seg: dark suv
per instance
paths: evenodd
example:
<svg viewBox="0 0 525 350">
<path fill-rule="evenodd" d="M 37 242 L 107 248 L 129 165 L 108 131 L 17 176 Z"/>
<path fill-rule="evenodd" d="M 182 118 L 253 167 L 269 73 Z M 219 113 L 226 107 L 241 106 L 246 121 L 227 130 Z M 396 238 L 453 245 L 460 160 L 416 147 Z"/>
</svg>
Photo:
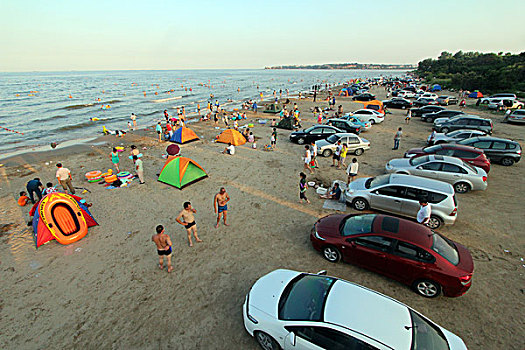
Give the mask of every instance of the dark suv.
<svg viewBox="0 0 525 350">
<path fill-rule="evenodd" d="M 461 111 L 447 110 L 441 110 L 443 111 L 439 111 L 432 113 L 425 113 L 421 114 L 421 117 L 423 121 L 428 122 L 433 122 L 435 119 L 440 118 L 451 118 L 458 115 L 463 114 L 465 113 Z"/>
<path fill-rule="evenodd" d="M 412 108 L 411 113 L 413 118 L 414 117 L 420 117 L 424 114 L 428 114 L 438 112 L 445 110 L 445 108 L 441 106 L 433 105 L 428 105 L 418 108 Z"/>
<path fill-rule="evenodd" d="M 498 162 L 506 166 L 510 166 L 519 161 L 521 157 L 521 148 L 518 142 L 510 140 L 488 136 L 483 136 L 481 137 L 474 137 L 459 141 L 458 144 L 475 147 L 483 150 L 486 155 L 491 161 Z"/>
<path fill-rule="evenodd" d="M 474 116 L 458 116 L 458 117 L 433 125 L 437 132 L 447 133 L 451 131 L 462 129 L 473 129 L 482 131 L 488 134 L 492 134 L 493 128 L 492 120 L 478 117 Z"/>
</svg>

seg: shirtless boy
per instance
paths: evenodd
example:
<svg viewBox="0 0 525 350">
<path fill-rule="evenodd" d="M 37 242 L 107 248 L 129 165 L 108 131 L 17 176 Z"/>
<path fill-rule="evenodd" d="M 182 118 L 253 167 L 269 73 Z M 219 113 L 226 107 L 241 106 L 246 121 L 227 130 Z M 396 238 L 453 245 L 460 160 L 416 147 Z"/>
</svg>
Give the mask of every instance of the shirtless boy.
<svg viewBox="0 0 525 350">
<path fill-rule="evenodd" d="M 202 242 L 202 240 L 198 238 L 197 233 L 197 229 L 194 216 L 194 213 L 196 213 L 196 209 L 192 208 L 191 203 L 186 201 L 183 205 L 184 209 L 180 212 L 176 219 L 177 222 L 185 227 L 187 231 L 188 236 L 189 246 L 192 247 L 193 245 L 191 237 L 192 231 L 195 238 L 196 242 Z"/>
<path fill-rule="evenodd" d="M 156 244 L 157 250 L 159 257 L 159 266 L 161 270 L 165 268 L 163 264 L 165 255 L 167 260 L 168 273 L 172 272 L 173 268 L 171 264 L 172 244 L 169 236 L 164 233 L 164 228 L 161 224 L 156 227 L 156 234 L 152 236 L 152 241 Z"/>
<path fill-rule="evenodd" d="M 214 228 L 218 228 L 221 216 L 222 214 L 223 218 L 223 221 L 225 226 L 229 226 L 230 225 L 226 223 L 227 217 L 227 203 L 230 199 L 230 198 L 226 191 L 224 187 L 222 187 L 219 192 L 215 195 L 214 200 L 214 209 L 216 214 L 218 214 L 217 218 L 217 222 Z"/>
</svg>

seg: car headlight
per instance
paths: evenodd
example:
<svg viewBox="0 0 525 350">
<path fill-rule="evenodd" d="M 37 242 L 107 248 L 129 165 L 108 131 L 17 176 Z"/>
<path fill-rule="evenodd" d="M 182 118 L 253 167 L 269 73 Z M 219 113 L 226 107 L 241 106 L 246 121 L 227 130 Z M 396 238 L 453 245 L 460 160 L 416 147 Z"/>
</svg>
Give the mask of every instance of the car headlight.
<svg viewBox="0 0 525 350">
<path fill-rule="evenodd" d="M 314 235 L 317 239 L 325 241 L 323 240 L 327 240 L 326 239 L 322 237 L 318 234 L 317 230 L 315 230 L 314 233 Z"/>
<path fill-rule="evenodd" d="M 250 291 L 247 295 L 246 300 L 246 314 L 249 320 L 253 322 L 254 324 L 258 324 L 258 322 L 254 317 L 249 314 L 249 299 Z"/>
</svg>

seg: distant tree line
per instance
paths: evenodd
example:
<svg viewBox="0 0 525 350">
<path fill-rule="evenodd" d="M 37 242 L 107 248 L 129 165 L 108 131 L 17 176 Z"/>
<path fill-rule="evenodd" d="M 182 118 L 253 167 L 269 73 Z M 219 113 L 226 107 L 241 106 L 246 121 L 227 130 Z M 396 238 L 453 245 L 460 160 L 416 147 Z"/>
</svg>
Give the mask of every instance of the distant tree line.
<svg viewBox="0 0 525 350">
<path fill-rule="evenodd" d="M 519 54 L 503 53 L 493 53 L 465 52 L 459 51 L 453 55 L 448 52 L 442 52 L 440 56 L 436 59 L 426 59 L 418 63 L 417 74 L 431 84 L 439 84 L 447 88 L 470 90 L 479 90 L 483 93 L 508 92 L 525 92 L 525 51 Z"/>
</svg>

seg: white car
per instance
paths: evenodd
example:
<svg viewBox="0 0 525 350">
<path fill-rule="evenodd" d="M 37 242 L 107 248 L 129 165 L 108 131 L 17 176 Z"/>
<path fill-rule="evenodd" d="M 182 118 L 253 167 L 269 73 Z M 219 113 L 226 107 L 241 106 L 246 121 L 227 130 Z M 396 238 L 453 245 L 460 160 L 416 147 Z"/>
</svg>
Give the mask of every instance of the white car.
<svg viewBox="0 0 525 350">
<path fill-rule="evenodd" d="M 394 299 L 367 288 L 338 278 L 325 276 L 325 272 L 312 274 L 283 269 L 278 269 L 258 279 L 247 294 L 243 307 L 244 324 L 248 333 L 253 336 L 264 350 L 356 349 L 403 350 L 413 349 L 452 350 L 467 349 L 462 339 L 433 322 L 408 306 Z"/>
<path fill-rule="evenodd" d="M 466 139 L 472 137 L 481 136 L 485 136 L 486 134 L 484 131 L 472 129 L 461 129 L 453 131 L 447 133 L 436 133 L 434 138 L 431 144 L 451 143 L 455 143 L 461 140 Z"/>
<path fill-rule="evenodd" d="M 341 140 L 341 144 L 346 144 L 348 148 L 348 153 L 353 153 L 358 156 L 362 154 L 366 150 L 370 150 L 370 142 L 367 140 L 356 135 L 352 133 L 336 133 L 323 140 L 318 140 L 314 143 L 317 147 L 317 153 L 325 157 L 330 157 L 335 151 L 337 142 Z"/>
<path fill-rule="evenodd" d="M 416 93 L 415 93 L 411 91 L 402 90 L 398 92 L 398 97 L 407 98 L 415 98 L 417 96 Z"/>
<path fill-rule="evenodd" d="M 380 112 L 370 109 L 359 109 L 354 112 L 349 114 L 360 118 L 361 120 L 372 123 L 372 124 L 376 124 L 380 123 L 384 121 L 384 115 Z"/>
<path fill-rule="evenodd" d="M 513 100 L 517 99 L 517 96 L 515 94 L 509 93 L 503 93 L 499 94 L 495 94 L 488 97 L 484 97 L 480 99 L 480 103 L 483 104 L 490 103 L 494 100 L 500 100 L 502 99 Z"/>
<path fill-rule="evenodd" d="M 423 98 L 427 98 L 435 100 L 439 97 L 438 95 L 434 93 L 427 92 L 423 94 L 419 97 Z"/>
</svg>

